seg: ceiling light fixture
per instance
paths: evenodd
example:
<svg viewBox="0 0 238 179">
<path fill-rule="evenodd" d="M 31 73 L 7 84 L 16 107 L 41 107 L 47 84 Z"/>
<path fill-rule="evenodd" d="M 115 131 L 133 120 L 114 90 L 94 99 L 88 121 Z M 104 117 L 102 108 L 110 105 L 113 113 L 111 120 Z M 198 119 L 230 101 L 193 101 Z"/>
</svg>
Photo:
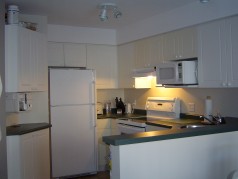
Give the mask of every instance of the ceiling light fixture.
<svg viewBox="0 0 238 179">
<path fill-rule="evenodd" d="M 116 18 L 120 18 L 122 15 L 121 11 L 120 11 L 115 3 L 102 3 L 98 5 L 98 7 L 101 11 L 100 12 L 99 17 L 101 21 L 105 21 L 109 19 L 108 18 L 107 12 L 110 11 L 111 11 L 115 19 Z"/>
</svg>

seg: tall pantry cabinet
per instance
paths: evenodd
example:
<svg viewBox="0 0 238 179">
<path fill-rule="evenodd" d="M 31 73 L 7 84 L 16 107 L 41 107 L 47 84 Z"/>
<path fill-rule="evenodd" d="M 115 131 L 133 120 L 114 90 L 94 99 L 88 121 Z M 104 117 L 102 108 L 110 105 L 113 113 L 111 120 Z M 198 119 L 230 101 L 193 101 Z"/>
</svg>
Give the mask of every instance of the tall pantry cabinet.
<svg viewBox="0 0 238 179">
<path fill-rule="evenodd" d="M 34 31 L 15 25 L 6 25 L 5 28 L 5 81 L 6 83 L 5 88 L 6 92 L 15 92 L 38 91 L 47 91 L 47 69 L 46 36 L 38 32 Z"/>
</svg>

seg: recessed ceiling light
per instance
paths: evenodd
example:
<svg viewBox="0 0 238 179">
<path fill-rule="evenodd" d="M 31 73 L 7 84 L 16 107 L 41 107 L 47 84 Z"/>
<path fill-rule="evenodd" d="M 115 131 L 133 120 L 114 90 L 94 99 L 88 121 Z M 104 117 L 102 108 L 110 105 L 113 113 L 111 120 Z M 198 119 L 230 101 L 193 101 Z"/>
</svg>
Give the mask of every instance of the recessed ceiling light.
<svg viewBox="0 0 238 179">
<path fill-rule="evenodd" d="M 200 3 L 207 3 L 211 0 L 200 0 Z"/>
</svg>

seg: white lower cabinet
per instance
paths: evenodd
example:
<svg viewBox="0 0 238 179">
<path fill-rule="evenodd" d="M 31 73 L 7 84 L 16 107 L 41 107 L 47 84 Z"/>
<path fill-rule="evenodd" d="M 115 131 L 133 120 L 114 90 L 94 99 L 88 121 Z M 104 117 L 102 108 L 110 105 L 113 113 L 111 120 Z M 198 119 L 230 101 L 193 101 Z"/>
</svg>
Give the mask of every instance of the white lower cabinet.
<svg viewBox="0 0 238 179">
<path fill-rule="evenodd" d="M 98 119 L 97 122 L 97 128 L 98 146 L 98 169 L 99 171 L 103 171 L 109 169 L 108 166 L 109 159 L 108 158 L 110 152 L 109 147 L 110 146 L 106 144 L 102 141 L 102 137 L 105 136 L 115 135 L 119 135 L 119 131 L 116 124 L 116 119 L 104 118 L 106 119 Z"/>
<path fill-rule="evenodd" d="M 106 170 L 107 160 L 108 162 L 107 157 L 109 154 L 109 146 L 105 144 L 102 140 L 102 137 L 105 136 L 110 136 L 111 134 L 110 123 L 110 119 L 98 119 L 97 122 L 97 128 L 98 146 L 98 169 L 99 171 L 103 171 Z"/>
<path fill-rule="evenodd" d="M 22 135 L 7 136 L 7 151 L 8 171 L 8 179 L 50 179 L 50 170 L 49 135 L 49 129 L 44 129 L 37 131 L 33 132 Z"/>
</svg>

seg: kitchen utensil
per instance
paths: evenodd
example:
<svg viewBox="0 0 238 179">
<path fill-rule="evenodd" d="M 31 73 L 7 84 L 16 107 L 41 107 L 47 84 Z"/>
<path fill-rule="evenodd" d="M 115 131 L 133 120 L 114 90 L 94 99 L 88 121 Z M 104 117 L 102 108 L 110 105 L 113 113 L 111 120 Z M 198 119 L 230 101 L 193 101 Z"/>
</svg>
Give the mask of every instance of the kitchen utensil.
<svg viewBox="0 0 238 179">
<path fill-rule="evenodd" d="M 131 103 L 127 103 L 126 106 L 126 113 L 130 114 L 131 112 L 132 114 L 132 107 Z"/>
</svg>

